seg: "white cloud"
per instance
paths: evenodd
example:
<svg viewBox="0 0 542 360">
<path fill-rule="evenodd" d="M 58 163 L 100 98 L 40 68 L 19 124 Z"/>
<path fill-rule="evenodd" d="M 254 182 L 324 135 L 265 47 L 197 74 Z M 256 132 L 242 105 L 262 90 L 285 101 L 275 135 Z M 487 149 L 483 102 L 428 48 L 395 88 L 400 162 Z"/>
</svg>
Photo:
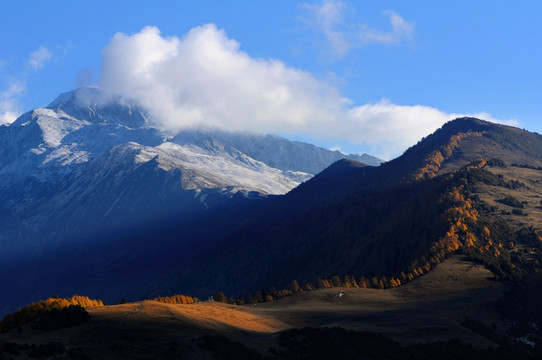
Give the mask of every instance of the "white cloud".
<svg viewBox="0 0 542 360">
<path fill-rule="evenodd" d="M 400 105 L 394 104 L 384 99 L 377 103 L 353 107 L 348 110 L 343 122 L 336 128 L 340 131 L 333 134 L 339 138 L 353 145 L 365 144 L 369 149 L 369 153 L 388 160 L 400 155 L 404 150 L 418 142 L 421 138 L 431 134 L 447 122 L 454 119 L 464 117 L 473 117 L 497 123 L 515 126 L 519 126 L 519 121 L 515 119 L 501 120 L 493 117 L 486 112 L 465 114 L 455 113 L 447 113 L 433 107 L 420 105 Z"/>
<path fill-rule="evenodd" d="M 300 135 L 327 143 L 369 147 L 372 154 L 387 159 L 394 157 L 453 118 L 465 116 L 461 114 L 449 114 L 432 107 L 419 105 L 410 106 L 394 104 L 387 100 L 355 107 L 331 84 L 315 79 L 310 73 L 288 67 L 282 62 L 271 59 L 256 59 L 241 51 L 239 43 L 227 37 L 226 33 L 212 24 L 193 28 L 184 38 L 162 36 L 156 27 L 147 27 L 134 35 L 116 34 L 102 53 L 103 61 L 98 83 L 106 92 L 140 104 L 148 111 L 153 120 L 165 127 L 176 129 L 199 126 L 287 135 Z M 488 120 L 497 121 L 488 114 L 476 114 Z"/>
<path fill-rule="evenodd" d="M 156 120 L 167 126 L 177 128 L 196 126 L 221 127 L 233 130 L 266 131 L 281 129 L 285 132 L 294 132 L 304 130 L 313 124 L 324 123 L 337 116 L 346 101 L 335 88 L 312 77 L 309 73 L 288 67 L 280 61 L 256 59 L 241 51 L 239 43 L 227 37 L 224 31 L 217 29 L 214 24 L 193 28 L 184 38 L 162 37 L 156 27 L 147 27 L 135 35 L 116 34 L 102 53 L 103 62 L 98 84 L 108 92 L 136 101 L 146 108 Z"/>
<path fill-rule="evenodd" d="M 350 143 L 367 143 L 373 152 L 387 160 L 414 143 L 424 136 L 429 134 L 437 129 L 448 120 L 451 116 L 431 107 L 418 105 L 412 106 L 397 105 L 385 100 L 375 104 L 369 104 L 349 109 L 343 135 Z"/>
<path fill-rule="evenodd" d="M 31 68 L 35 70 L 42 68 L 46 61 L 52 58 L 52 54 L 46 47 L 42 46 L 40 46 L 37 50 L 33 52 L 30 56 L 28 63 Z"/>
<path fill-rule="evenodd" d="M 372 43 L 370 42 L 392 45 L 396 45 L 404 41 L 409 42 L 414 42 L 415 23 L 409 22 L 396 13 L 390 10 L 385 10 L 382 15 L 388 16 L 393 30 L 389 32 L 382 31 L 365 26 L 362 26 L 358 36 L 364 43 Z"/>
<path fill-rule="evenodd" d="M 0 93 L 0 125 L 13 123 L 21 113 L 22 107 L 17 100 L 17 97 L 25 91 L 25 88 L 23 84 L 19 82 L 12 82 L 6 90 Z"/>
<path fill-rule="evenodd" d="M 344 22 L 343 12 L 345 8 L 345 4 L 341 1 L 324 1 L 321 5 L 317 5 L 305 3 L 300 4 L 302 8 L 309 16 L 301 18 L 303 19 L 301 20 L 323 34 L 328 46 L 330 54 L 340 58 L 347 53 L 351 46 L 350 42 L 340 28 L 340 25 Z"/>
<path fill-rule="evenodd" d="M 320 5 L 304 3 L 300 4 L 303 11 L 306 16 L 301 16 L 301 21 L 308 25 L 323 36 L 326 44 L 327 50 L 332 57 L 340 59 L 353 49 L 358 48 L 374 43 L 378 43 L 388 45 L 398 45 L 404 42 L 414 42 L 415 24 L 406 20 L 398 14 L 390 10 L 386 10 L 381 14 L 388 17 L 392 28 L 391 31 L 384 31 L 372 28 L 366 24 L 346 20 L 344 15 L 348 8 L 344 2 L 333 0 L 321 1 Z"/>
<path fill-rule="evenodd" d="M 510 126 L 519 127 L 521 122 L 517 119 L 511 118 L 513 119 L 504 119 L 506 120 L 494 118 L 492 115 L 486 112 L 476 112 L 478 113 L 460 114 L 451 114 L 452 118 L 464 117 L 464 116 L 477 118 L 492 122 Z"/>
<path fill-rule="evenodd" d="M 7 84 L 7 88 L 3 91 L 0 92 L 0 125 L 6 124 L 10 124 L 17 119 L 23 111 L 23 107 L 19 101 L 21 97 L 26 91 L 26 82 L 29 75 L 25 70 L 18 78 L 5 81 Z M 27 64 L 27 66 L 34 70 L 38 70 L 52 57 L 52 53 L 47 48 L 40 46 L 37 50 L 30 54 Z M 0 69 L 6 64 L 0 61 Z"/>
</svg>

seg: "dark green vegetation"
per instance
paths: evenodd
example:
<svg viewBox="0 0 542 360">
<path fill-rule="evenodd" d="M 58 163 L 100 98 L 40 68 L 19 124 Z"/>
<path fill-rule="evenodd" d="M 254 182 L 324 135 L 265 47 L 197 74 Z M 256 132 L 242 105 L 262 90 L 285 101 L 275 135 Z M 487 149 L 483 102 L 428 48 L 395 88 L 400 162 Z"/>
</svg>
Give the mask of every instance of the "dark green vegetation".
<svg viewBox="0 0 542 360">
<path fill-rule="evenodd" d="M 48 331 L 76 325 L 88 321 L 89 316 L 84 307 L 104 306 L 102 300 L 92 300 L 87 297 L 76 295 L 70 298 L 63 299 L 56 296 L 45 300 L 30 304 L 17 310 L 13 313 L 5 316 L 0 323 L 0 332 L 6 332 L 13 329 L 30 322 L 33 322 L 33 327 Z"/>
<path fill-rule="evenodd" d="M 511 207 L 518 208 L 522 209 L 524 206 L 519 200 L 514 197 L 510 195 L 508 195 L 501 200 L 498 201 L 500 202 Z"/>
<path fill-rule="evenodd" d="M 480 335 L 498 347 L 480 350 L 454 340 L 406 346 L 374 333 L 351 332 L 341 329 L 314 329 L 290 330 L 280 334 L 277 345 L 266 351 L 217 334 L 199 337 L 193 346 L 214 353 L 220 358 L 351 358 L 362 356 L 378 359 L 413 358 L 472 358 L 489 359 L 536 358 L 540 357 L 542 319 L 537 310 L 542 288 L 542 136 L 521 130 L 465 117 L 449 123 L 408 150 L 401 157 L 375 168 L 350 161 L 340 161 L 284 196 L 263 200 L 214 218 L 215 212 L 192 223 L 191 247 L 187 249 L 173 247 L 167 263 L 169 267 L 163 276 L 148 283 L 148 297 L 178 293 L 194 294 L 203 299 L 214 293 L 219 301 L 268 302 L 292 293 L 334 286 L 388 288 L 400 286 L 430 271 L 454 254 L 463 254 L 491 270 L 493 280 L 506 281 L 512 289 L 498 303 L 498 315 L 482 319 L 465 318 L 458 321 L 465 330 Z M 185 240 L 186 234 L 172 222 L 162 234 L 172 241 Z M 127 271 L 141 262 L 135 261 L 119 269 Z M 171 352 L 178 353 L 180 347 L 172 343 Z M 138 242 L 150 234 L 141 233 Z"/>
<path fill-rule="evenodd" d="M 532 214 L 524 203 L 523 196 L 540 197 L 534 181 L 542 181 L 542 172 L 527 179 L 516 176 L 519 172 L 510 170 L 512 163 L 521 163 L 535 168 L 542 164 L 542 136 L 521 130 L 465 117 L 449 123 L 408 150 L 400 157 L 377 168 L 366 167 L 351 161 L 340 161 L 285 196 L 274 199 L 197 254 L 187 263 L 166 277 L 160 288 L 162 293 L 179 288 L 189 293 L 214 294 L 218 288 L 228 296 L 238 297 L 264 289 L 266 294 L 272 293 L 272 288 L 287 289 L 295 279 L 301 287 L 321 288 L 320 279 L 332 280 L 333 276 L 354 279 L 358 285 L 365 281 L 369 287 L 386 287 L 395 286 L 425 273 L 452 254 L 463 253 L 488 265 L 499 279 L 519 279 L 540 270 L 540 242 L 526 242 L 526 233 L 533 233 L 524 222 L 526 218 L 542 219 L 542 214 Z M 487 201 L 486 197 L 502 192 L 499 198 Z"/>
<path fill-rule="evenodd" d="M 221 335 L 205 335 L 195 339 L 194 345 L 172 341 L 164 357 L 159 358 L 176 358 L 196 346 L 202 350 L 200 356 L 222 360 L 244 359 L 248 360 L 295 359 L 318 359 L 327 360 L 364 358 L 378 360 L 413 359 L 411 360 L 436 359 L 450 360 L 461 359 L 493 360 L 532 359 L 538 358 L 526 351 L 520 346 L 512 348 L 505 347 L 491 348 L 484 350 L 478 350 L 456 339 L 452 339 L 446 342 L 430 342 L 407 346 L 402 346 L 398 343 L 382 335 L 369 332 L 359 332 L 337 328 L 307 328 L 289 330 L 279 333 L 277 344 L 264 351 L 252 348 L 240 342 Z M 0 359 L 17 358 L 34 358 L 39 359 L 55 357 L 66 353 L 66 347 L 61 343 L 52 341 L 45 344 L 21 344 L 5 342 L 0 349 Z M 85 360 L 90 358 L 83 348 L 68 350 L 68 358 Z"/>
<path fill-rule="evenodd" d="M 508 334 L 514 339 L 516 339 L 525 344 L 529 343 L 533 344 L 535 353 L 542 358 L 542 330 L 539 326 L 542 322 L 542 309 L 540 306 L 540 299 L 542 299 L 542 279 L 538 278 L 537 281 L 525 282 L 513 286 L 498 303 L 498 308 L 503 317 L 508 323 L 512 324 L 508 330 Z"/>
<path fill-rule="evenodd" d="M 398 343 L 381 335 L 375 333 L 350 331 L 340 328 L 323 328 L 317 329 L 306 328 L 297 330 L 290 330 L 280 334 L 280 343 L 282 350 L 273 349 L 273 353 L 284 359 L 327 359 L 331 360 L 339 358 L 348 359 L 360 358 L 381 359 L 457 359 L 515 359 L 519 357 L 529 358 L 530 356 L 520 350 L 503 348 L 483 350 L 475 350 L 470 346 L 462 343 L 458 340 L 452 339 L 447 342 L 435 342 L 418 344 L 413 346 L 402 346 Z"/>
<path fill-rule="evenodd" d="M 515 358 L 511 354 L 524 358 L 536 358 L 537 351 L 519 339 L 535 340 L 532 335 L 522 333 L 524 324 L 530 329 L 534 326 L 528 320 L 538 321 L 538 317 L 530 318 L 526 309 L 534 303 L 523 299 L 532 289 L 522 292 L 510 291 L 496 308 L 493 300 L 502 296 L 504 285 L 488 279 L 490 272 L 481 265 L 474 264 L 461 255 L 448 259 L 426 275 L 402 286 L 386 290 L 349 288 L 299 292 L 282 300 L 258 305 L 233 306 L 217 302 L 205 302 L 193 304 L 177 304 L 152 301 L 88 308 L 91 317 L 88 323 L 49 331 L 36 327 L 34 321 L 0 335 L 0 343 L 9 342 L 8 346 L 20 353 L 12 359 L 27 358 L 31 351 L 51 342 L 61 343 L 65 346 L 68 358 L 133 359 L 155 358 L 160 359 L 257 358 L 288 359 L 297 356 L 304 358 L 328 358 L 336 354 L 348 359 L 369 356 L 373 358 L 416 358 L 422 356 L 434 356 L 437 349 L 445 349 L 450 355 L 471 358 L 500 355 L 496 358 Z M 354 332 L 338 329 L 325 329 L 326 326 L 353 328 Z M 510 328 L 511 323 L 520 324 L 519 328 Z"/>
<path fill-rule="evenodd" d="M 205 335 L 197 339 L 197 346 L 205 350 L 211 351 L 216 358 L 225 360 L 232 359 L 263 359 L 264 357 L 256 351 L 239 342 L 233 342 L 226 337 L 218 335 Z"/>
<path fill-rule="evenodd" d="M 59 309 L 53 308 L 47 313 L 40 317 L 34 324 L 35 328 L 46 331 L 50 331 L 64 328 L 78 325 L 89 321 L 90 316 L 86 310 L 79 305 L 71 305 L 65 308 Z"/>
<path fill-rule="evenodd" d="M 467 118 L 450 122 L 396 159 L 377 168 L 365 167 L 349 161 L 338 162 L 311 180 L 270 204 L 216 242 L 167 280 L 164 286 L 187 288 L 193 291 L 224 291 L 227 295 L 242 296 L 249 291 L 272 295 L 273 287 L 288 289 L 294 279 L 302 288 L 322 288 L 321 280 L 326 279 L 332 284 L 334 279 L 354 279 L 358 286 L 363 283 L 370 287 L 394 287 L 425 273 L 452 254 L 461 253 L 487 266 L 492 272 L 495 280 L 513 281 L 522 284 L 540 284 L 539 275 L 542 269 L 542 214 L 540 207 L 542 196 L 542 136 L 518 129 Z M 509 325 L 499 336 L 510 336 L 512 330 Z M 192 285 L 195 278 L 198 286 Z"/>
<path fill-rule="evenodd" d="M 21 316 L 20 313 L 6 315 L 1 323 L 2 327 L 2 331 L 8 331 L 32 321 L 32 328 L 47 331 L 56 330 L 78 325 L 88 321 L 91 317 L 86 310 L 80 305 L 69 305 L 70 306 L 61 309 L 53 308 L 41 311 L 39 314 L 35 314 L 31 316 Z"/>
<path fill-rule="evenodd" d="M 30 345 L 28 344 L 21 345 L 16 343 L 5 342 L 0 350 L 0 359 L 4 359 L 3 354 L 7 360 L 15 356 L 25 358 L 31 358 L 40 359 L 56 357 L 57 355 L 61 355 L 65 353 L 66 349 L 64 345 L 59 342 L 55 342 L 51 341 L 46 344 L 41 344 L 37 345 L 35 344 Z"/>
<path fill-rule="evenodd" d="M 332 360 L 341 359 L 368 359 L 381 360 L 410 359 L 414 360 L 433 359 L 454 360 L 459 359 L 486 360 L 525 359 L 535 359 L 530 354 L 519 346 L 514 348 L 506 347 L 492 348 L 485 350 L 478 350 L 456 339 L 452 339 L 446 342 L 431 342 L 408 346 L 402 346 L 398 343 L 382 335 L 369 332 L 359 332 L 337 328 L 307 328 L 288 330 L 280 333 L 278 346 L 270 348 L 268 354 L 262 354 L 239 342 L 234 342 L 226 337 L 218 335 L 207 335 L 199 338 L 197 343 L 199 347 L 212 352 L 214 357 L 221 360 L 246 359 L 260 360 L 267 359 L 307 360 L 312 359 Z"/>
</svg>

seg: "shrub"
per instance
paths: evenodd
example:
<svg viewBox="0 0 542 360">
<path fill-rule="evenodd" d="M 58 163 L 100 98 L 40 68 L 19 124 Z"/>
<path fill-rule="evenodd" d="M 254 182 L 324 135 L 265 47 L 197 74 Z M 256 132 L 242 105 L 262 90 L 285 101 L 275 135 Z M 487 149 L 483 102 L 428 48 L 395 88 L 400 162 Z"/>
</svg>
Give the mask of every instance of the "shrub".
<svg viewBox="0 0 542 360">
<path fill-rule="evenodd" d="M 28 305 L 11 314 L 6 315 L 0 323 L 0 332 L 5 332 L 18 327 L 19 326 L 41 317 L 50 313 L 52 309 L 59 309 L 66 308 L 72 305 L 77 305 L 82 308 L 91 307 L 104 306 L 104 303 L 100 300 L 93 300 L 86 297 L 76 295 L 70 298 L 62 298 L 54 297 Z"/>
<path fill-rule="evenodd" d="M 195 297 L 184 295 L 172 295 L 174 296 L 160 297 L 155 298 L 152 300 L 159 302 L 173 304 L 190 304 L 199 302 L 199 299 Z"/>
<path fill-rule="evenodd" d="M 524 204 L 516 198 L 510 195 L 508 195 L 503 198 L 503 199 L 497 201 L 499 202 L 506 205 L 520 209 L 522 209 L 524 208 Z"/>
<path fill-rule="evenodd" d="M 35 328 L 47 331 L 50 331 L 59 329 L 78 325 L 89 320 L 90 316 L 86 310 L 79 305 L 71 305 L 67 307 L 59 309 L 54 308 L 40 318 L 38 320 L 34 325 Z"/>
</svg>

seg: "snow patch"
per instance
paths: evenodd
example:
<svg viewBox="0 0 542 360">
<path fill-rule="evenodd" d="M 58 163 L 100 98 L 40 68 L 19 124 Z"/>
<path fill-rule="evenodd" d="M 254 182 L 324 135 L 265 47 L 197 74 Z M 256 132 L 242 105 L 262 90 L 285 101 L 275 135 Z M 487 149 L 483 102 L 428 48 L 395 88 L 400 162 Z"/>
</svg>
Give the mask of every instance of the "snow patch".
<svg viewBox="0 0 542 360">
<path fill-rule="evenodd" d="M 65 145 L 58 148 L 48 154 L 43 162 L 43 164 L 53 161 L 62 166 L 73 164 L 78 164 L 83 163 L 89 161 L 90 155 L 87 151 L 77 150 L 78 144 L 72 144 L 70 145 Z"/>
<path fill-rule="evenodd" d="M 88 124 L 89 122 L 77 120 L 64 114 L 62 118 L 54 111 L 50 109 L 38 109 L 34 111 L 32 118 L 37 118 L 37 122 L 42 132 L 42 137 L 46 145 L 50 147 L 58 147 L 62 143 L 62 139 L 67 135 L 79 129 Z"/>
<path fill-rule="evenodd" d="M 144 163 L 156 158 L 160 169 L 167 171 L 177 169 L 181 170 L 183 189 L 194 190 L 205 188 L 229 188 L 231 192 L 242 191 L 255 191 L 265 194 L 284 194 L 303 181 L 309 179 L 312 175 L 300 172 L 287 172 L 272 168 L 237 151 L 229 153 L 220 148 L 203 148 L 188 144 L 183 146 L 169 142 L 165 142 L 155 147 L 143 147 L 135 157 L 136 163 Z"/>
<path fill-rule="evenodd" d="M 29 150 L 29 152 L 35 154 L 35 155 L 39 155 L 43 154 L 46 150 L 47 149 L 42 146 L 41 146 L 37 148 L 33 148 Z"/>
<path fill-rule="evenodd" d="M 138 165 L 139 164 L 145 163 L 151 160 L 157 156 L 156 152 L 152 151 L 152 148 L 148 149 L 144 147 L 135 157 L 135 161 Z"/>
</svg>

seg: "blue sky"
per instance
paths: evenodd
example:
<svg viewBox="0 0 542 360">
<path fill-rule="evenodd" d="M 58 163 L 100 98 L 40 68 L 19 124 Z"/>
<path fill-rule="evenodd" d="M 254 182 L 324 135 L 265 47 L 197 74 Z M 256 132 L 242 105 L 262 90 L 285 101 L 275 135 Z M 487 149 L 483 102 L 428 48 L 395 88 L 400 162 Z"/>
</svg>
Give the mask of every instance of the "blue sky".
<svg viewBox="0 0 542 360">
<path fill-rule="evenodd" d="M 542 1 L 305 1 L 238 1 L 234 2 L 214 1 L 54 1 L 4 1 L 0 6 L 0 121 L 8 122 L 25 111 L 46 105 L 60 93 L 85 84 L 95 84 L 144 104 L 162 125 L 174 127 L 201 125 L 275 133 L 347 152 L 368 152 L 388 159 L 396 156 L 454 116 L 474 114 L 490 120 L 508 123 L 542 133 L 542 68 Z M 143 71 L 140 63 L 149 65 Z"/>
</svg>

